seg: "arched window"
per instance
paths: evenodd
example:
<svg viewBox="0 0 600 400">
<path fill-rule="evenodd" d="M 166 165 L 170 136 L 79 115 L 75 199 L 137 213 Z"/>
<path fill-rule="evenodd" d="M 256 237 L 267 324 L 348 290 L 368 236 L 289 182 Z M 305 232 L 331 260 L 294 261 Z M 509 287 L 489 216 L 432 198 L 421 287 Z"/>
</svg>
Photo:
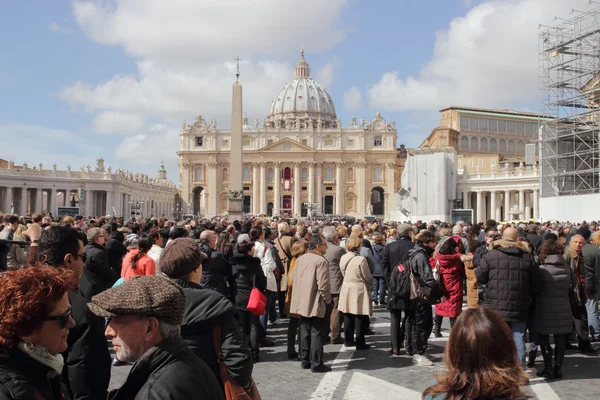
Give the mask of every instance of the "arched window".
<svg viewBox="0 0 600 400">
<path fill-rule="evenodd" d="M 196 182 L 200 182 L 203 181 L 203 168 L 201 167 L 197 167 L 195 170 L 195 180 Z"/>
<path fill-rule="evenodd" d="M 469 147 L 469 140 L 467 136 L 462 136 L 461 141 L 461 148 L 468 149 Z"/>
<path fill-rule="evenodd" d="M 506 152 L 506 143 L 505 139 L 501 139 L 499 143 L 499 151 L 502 152 Z"/>
<path fill-rule="evenodd" d="M 249 181 L 251 180 L 250 175 L 250 169 L 248 167 L 244 167 L 243 170 L 243 180 L 245 181 Z"/>
<path fill-rule="evenodd" d="M 354 172 L 353 168 L 349 168 L 347 174 L 349 182 L 350 181 L 354 181 Z"/>
<path fill-rule="evenodd" d="M 307 181 L 308 179 L 308 173 L 307 169 L 303 168 L 301 172 L 301 180 L 303 181 Z"/>
<path fill-rule="evenodd" d="M 290 180 L 292 176 L 291 168 L 287 167 L 284 170 L 283 179 Z"/>
<path fill-rule="evenodd" d="M 513 153 L 515 152 L 515 144 L 514 140 L 510 140 L 508 144 L 508 152 Z"/>
<path fill-rule="evenodd" d="M 517 152 L 522 153 L 526 152 L 525 151 L 525 145 L 523 141 L 519 140 L 517 144 Z"/>
<path fill-rule="evenodd" d="M 495 138 L 491 138 L 493 139 L 490 139 L 490 146 L 489 150 L 492 151 L 497 151 L 497 140 Z"/>
<path fill-rule="evenodd" d="M 477 137 L 473 137 L 472 136 L 470 145 L 471 149 L 478 150 L 479 148 L 479 144 L 478 139 Z"/>
<path fill-rule="evenodd" d="M 333 180 L 333 169 L 331 167 L 327 167 L 325 170 L 325 179 L 328 180 Z"/>
<path fill-rule="evenodd" d="M 228 181 L 229 177 L 228 169 L 226 168 L 224 168 L 222 173 L 223 177 L 223 181 Z"/>
<path fill-rule="evenodd" d="M 486 139 L 485 137 L 481 139 L 480 144 L 480 149 L 483 150 L 487 151 L 488 150 L 488 146 L 487 137 Z"/>
</svg>

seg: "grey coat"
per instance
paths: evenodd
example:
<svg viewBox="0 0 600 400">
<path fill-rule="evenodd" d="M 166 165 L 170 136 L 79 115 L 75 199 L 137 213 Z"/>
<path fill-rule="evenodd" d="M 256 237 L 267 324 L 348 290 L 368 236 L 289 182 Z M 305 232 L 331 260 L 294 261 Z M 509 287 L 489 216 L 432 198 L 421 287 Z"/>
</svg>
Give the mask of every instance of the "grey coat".
<svg viewBox="0 0 600 400">
<path fill-rule="evenodd" d="M 536 285 L 535 308 L 532 323 L 532 331 L 539 334 L 567 334 L 572 332 L 573 325 L 571 307 L 568 295 L 570 285 L 576 286 L 576 278 L 574 273 L 567 265 L 565 259 L 562 255 L 549 255 L 544 262 L 536 271 L 533 279 Z"/>
<path fill-rule="evenodd" d="M 340 269 L 340 260 L 345 253 L 346 255 L 346 250 L 332 242 L 327 241 L 327 250 L 324 257 L 329 263 L 329 270 L 331 290 L 331 294 L 339 294 L 340 292 L 343 281 L 343 276 Z"/>
</svg>

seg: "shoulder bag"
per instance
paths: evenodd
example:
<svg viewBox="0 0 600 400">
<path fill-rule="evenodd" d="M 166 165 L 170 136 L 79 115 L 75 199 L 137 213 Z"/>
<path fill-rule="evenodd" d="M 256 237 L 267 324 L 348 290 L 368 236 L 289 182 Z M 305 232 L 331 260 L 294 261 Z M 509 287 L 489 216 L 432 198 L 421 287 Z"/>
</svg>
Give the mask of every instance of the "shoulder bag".
<svg viewBox="0 0 600 400">
<path fill-rule="evenodd" d="M 435 295 L 434 290 L 425 283 L 420 277 L 415 275 L 410 259 L 406 262 L 408 262 L 410 270 L 410 299 L 421 303 L 431 305 L 437 304 L 441 301 Z"/>
<path fill-rule="evenodd" d="M 256 316 L 260 316 L 264 314 L 266 306 L 267 301 L 267 297 L 256 287 L 256 277 L 254 274 L 253 283 L 253 288 L 250 293 L 248 303 L 246 309 L 250 312 Z"/>
<path fill-rule="evenodd" d="M 219 324 L 213 328 L 213 339 L 215 351 L 217 355 L 219 366 L 221 380 L 223 384 L 225 396 L 226 400 L 261 400 L 261 397 L 253 379 L 251 377 L 249 384 L 245 387 L 240 386 L 230 375 L 227 365 L 224 363 L 224 359 L 221 342 L 221 325 Z"/>
</svg>

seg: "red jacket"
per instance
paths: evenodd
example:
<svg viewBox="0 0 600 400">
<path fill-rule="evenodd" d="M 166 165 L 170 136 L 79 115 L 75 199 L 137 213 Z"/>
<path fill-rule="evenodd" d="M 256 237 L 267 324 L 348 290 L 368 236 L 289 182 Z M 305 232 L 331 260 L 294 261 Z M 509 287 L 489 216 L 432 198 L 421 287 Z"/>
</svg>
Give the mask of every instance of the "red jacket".
<svg viewBox="0 0 600 400">
<path fill-rule="evenodd" d="M 436 305 L 435 310 L 436 315 L 451 318 L 455 318 L 462 312 L 463 296 L 463 289 L 464 267 L 460 259 L 462 254 L 456 253 L 451 255 L 441 254 L 437 254 L 437 260 L 440 265 L 440 270 L 441 280 L 443 284 L 443 293 L 447 300 L 441 303 Z"/>
</svg>

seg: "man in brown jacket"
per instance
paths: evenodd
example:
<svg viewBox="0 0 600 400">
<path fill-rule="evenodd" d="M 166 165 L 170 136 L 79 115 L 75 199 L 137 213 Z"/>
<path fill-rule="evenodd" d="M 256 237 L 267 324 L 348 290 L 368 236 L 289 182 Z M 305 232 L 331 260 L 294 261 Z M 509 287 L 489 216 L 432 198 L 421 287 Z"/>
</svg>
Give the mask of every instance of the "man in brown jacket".
<svg viewBox="0 0 600 400">
<path fill-rule="evenodd" d="M 281 319 L 287 317 L 284 311 L 287 288 L 288 274 L 292 257 L 291 255 L 291 251 L 293 235 L 290 230 L 289 225 L 285 222 L 283 222 L 278 224 L 277 228 L 279 235 L 273 242 L 277 250 L 282 263 L 284 267 L 279 283 L 278 292 L 279 311 Z"/>
<path fill-rule="evenodd" d="M 325 319 L 327 306 L 332 304 L 329 275 L 329 263 L 323 256 L 327 249 L 327 243 L 321 235 L 316 234 L 311 237 L 308 243 L 308 252 L 297 259 L 291 278 L 294 287 L 290 307 L 290 313 L 301 315 L 301 368 L 309 369 L 313 372 L 329 372 L 332 368 L 323 364 L 323 333 L 326 328 Z"/>
<path fill-rule="evenodd" d="M 329 325 L 331 336 L 331 342 L 334 344 L 343 344 L 344 340 L 341 336 L 341 324 L 344 316 L 337 310 L 338 306 L 341 286 L 343 282 L 343 276 L 340 267 L 340 259 L 347 251 L 340 246 L 340 238 L 333 226 L 326 226 L 323 230 L 323 235 L 327 242 L 327 250 L 324 256 L 327 260 L 329 264 L 329 272 L 331 289 L 331 293 L 333 301 L 333 306 L 326 316 L 326 330 Z"/>
</svg>

